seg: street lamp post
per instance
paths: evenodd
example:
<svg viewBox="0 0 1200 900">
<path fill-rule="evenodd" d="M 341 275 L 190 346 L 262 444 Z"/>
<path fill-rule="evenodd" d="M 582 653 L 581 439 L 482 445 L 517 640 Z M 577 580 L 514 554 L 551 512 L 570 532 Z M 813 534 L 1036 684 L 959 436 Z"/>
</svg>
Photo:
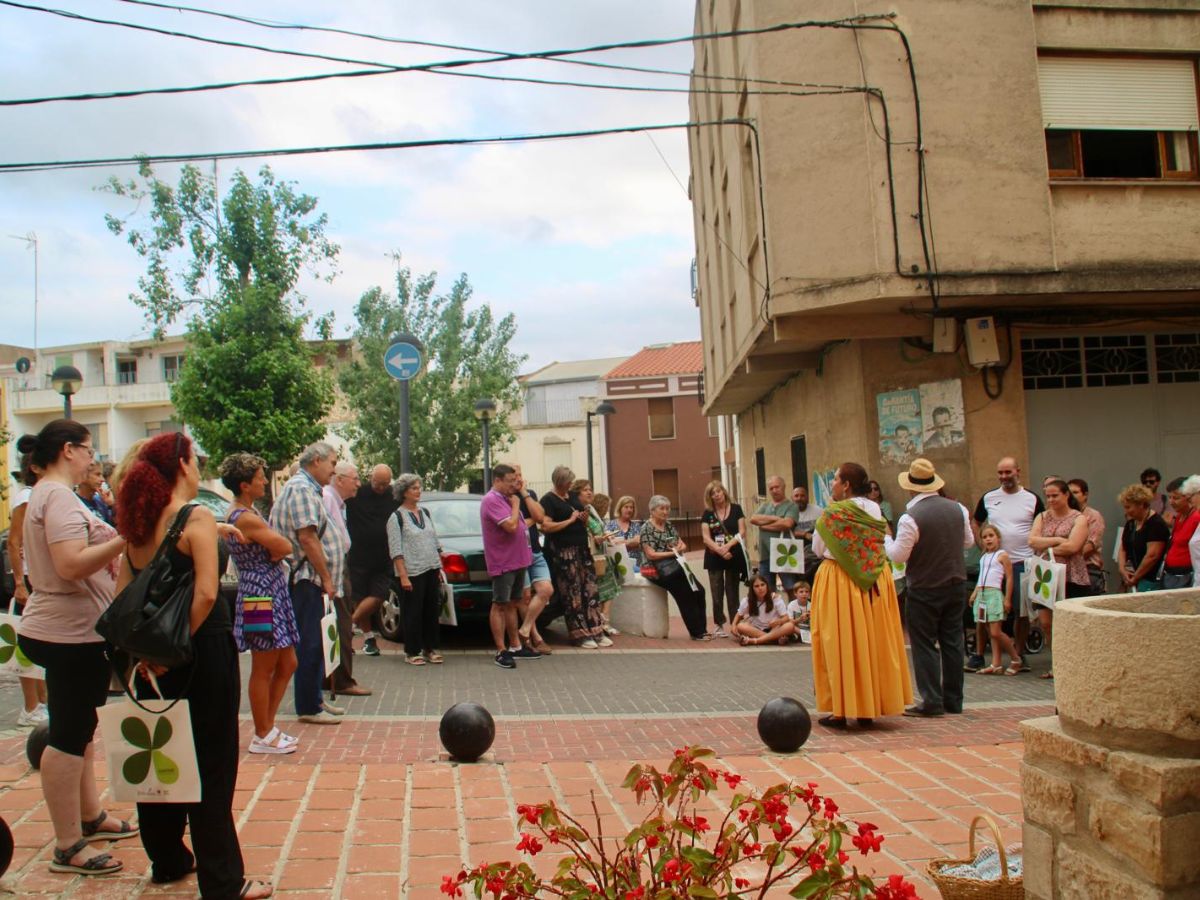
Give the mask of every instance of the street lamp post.
<svg viewBox="0 0 1200 900">
<path fill-rule="evenodd" d="M 489 424 L 496 411 L 496 402 L 489 398 L 482 398 L 475 402 L 473 410 L 475 417 L 482 422 L 482 445 L 484 490 L 486 491 L 490 484 L 490 473 L 491 469 Z"/>
<path fill-rule="evenodd" d="M 72 395 L 78 392 L 83 380 L 82 374 L 74 366 L 64 365 L 56 368 L 51 376 L 52 387 L 63 396 L 64 412 L 64 418 L 68 419 L 72 418 Z"/>
<path fill-rule="evenodd" d="M 602 401 L 596 405 L 595 409 L 586 413 L 586 443 L 588 479 L 595 489 L 593 470 L 593 462 L 592 421 L 593 417 L 603 417 L 611 415 L 616 412 L 615 406 L 608 401 Z"/>
</svg>

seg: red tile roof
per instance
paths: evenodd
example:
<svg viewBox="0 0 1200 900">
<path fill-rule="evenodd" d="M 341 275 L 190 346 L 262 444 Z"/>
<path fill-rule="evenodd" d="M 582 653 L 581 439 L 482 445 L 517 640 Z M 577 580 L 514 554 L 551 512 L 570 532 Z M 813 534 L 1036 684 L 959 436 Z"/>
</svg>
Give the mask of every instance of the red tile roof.
<svg viewBox="0 0 1200 900">
<path fill-rule="evenodd" d="M 703 368 L 703 354 L 701 341 L 690 341 L 663 345 L 653 345 L 645 348 L 611 370 L 604 376 L 604 380 L 675 374 L 699 374 Z"/>
</svg>

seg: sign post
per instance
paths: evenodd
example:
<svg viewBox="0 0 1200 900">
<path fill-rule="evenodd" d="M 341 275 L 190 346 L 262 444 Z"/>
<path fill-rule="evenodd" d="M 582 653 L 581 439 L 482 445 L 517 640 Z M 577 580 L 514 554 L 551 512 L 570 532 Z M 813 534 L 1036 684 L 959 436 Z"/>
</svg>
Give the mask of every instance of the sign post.
<svg viewBox="0 0 1200 900">
<path fill-rule="evenodd" d="M 394 337 L 384 356 L 384 367 L 388 374 L 399 382 L 400 392 L 399 412 L 401 457 L 400 462 L 401 473 L 410 472 L 410 437 L 411 431 L 409 382 L 420 374 L 424 364 L 423 347 L 419 339 L 410 334 L 402 334 Z"/>
</svg>

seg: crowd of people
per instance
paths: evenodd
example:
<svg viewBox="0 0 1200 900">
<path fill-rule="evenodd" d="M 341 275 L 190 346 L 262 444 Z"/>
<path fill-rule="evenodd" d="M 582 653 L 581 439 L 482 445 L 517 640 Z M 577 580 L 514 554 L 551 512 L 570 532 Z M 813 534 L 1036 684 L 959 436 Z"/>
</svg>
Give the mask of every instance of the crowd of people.
<svg viewBox="0 0 1200 900">
<path fill-rule="evenodd" d="M 196 870 L 204 897 L 266 897 L 272 886 L 246 877 L 231 809 L 238 766 L 239 652 L 249 652 L 250 754 L 294 754 L 301 740 L 280 727 L 279 710 L 290 683 L 300 722 L 336 726 L 345 710 L 337 698 L 371 694 L 353 675 L 353 633 L 363 633 L 363 653 L 379 654 L 373 616 L 391 590 L 399 597 L 408 666 L 442 664 L 439 617 L 448 589 L 436 523 L 423 506 L 421 478 L 375 465 L 367 481 L 326 442 L 306 447 L 267 515 L 258 508 L 268 489 L 269 466 L 248 452 L 230 455 L 218 470 L 234 501 L 220 518 L 197 504 L 201 464 L 190 437 L 174 432 L 138 442 L 113 471 L 97 467 L 91 433 L 76 421 L 57 420 L 17 443 L 22 460 L 10 552 L 18 575 L 19 648 L 46 676 L 22 681 L 21 725 L 50 724 L 41 777 L 55 836 L 52 870 L 90 875 L 119 871 L 121 862 L 92 844 L 141 836 L 157 883 L 175 881 Z M 1030 670 L 1025 659 L 1030 619 L 1036 615 L 1047 642 L 1052 635 L 1054 595 L 1031 603 L 1023 584 L 1035 555 L 1056 561 L 1067 599 L 1105 592 L 1104 519 L 1090 504 L 1087 481 L 1047 476 L 1039 494 L 1023 486 L 1018 462 L 1007 456 L 997 464 L 998 486 L 980 497 L 973 512 L 950 496 L 932 462 L 918 457 L 897 480 L 910 499 L 897 519 L 863 466 L 846 462 L 837 469 L 825 508 L 809 502 L 807 488 L 769 477 L 766 498 L 749 517 L 719 480 L 707 485 L 700 533 L 707 592 L 682 556 L 689 548 L 670 519 L 671 499 L 652 496 L 643 522 L 631 496 L 611 500 L 563 465 L 553 471 L 551 490 L 537 498 L 516 466 L 497 464 L 480 505 L 480 525 L 492 596 L 489 620 L 499 668 L 551 654 L 536 624 L 553 596 L 558 596 L 569 640 L 581 649 L 607 649 L 619 633 L 609 619 L 623 584 L 608 559 L 617 547 L 674 600 L 692 641 L 731 637 L 750 647 L 809 641 L 821 725 L 870 727 L 877 716 L 961 714 L 966 672 L 1013 676 Z M 141 696 L 187 697 L 196 743 L 202 802 L 138 804 L 137 826 L 102 810 L 92 767 L 98 707 L 105 705 L 116 657 L 94 631 L 100 614 L 164 548 L 172 571 L 194 575 L 190 620 L 193 662 L 170 671 L 143 662 L 125 673 Z M 1200 476 L 1172 479 L 1160 493 L 1161 474 L 1151 468 L 1119 495 L 1126 518 L 1115 554 L 1121 589 L 1140 592 L 1200 584 Z M 774 572 L 769 550 L 772 537 L 790 537 L 803 544 L 803 573 Z M 326 677 L 320 622 L 333 612 L 343 649 L 338 667 Z M 228 554 L 237 564 L 236 602 L 220 602 L 219 584 Z M 964 662 L 966 610 L 977 625 L 976 653 Z M 968 583 L 966 552 L 979 546 L 979 576 Z M 748 531 L 757 527 L 758 567 L 752 567 Z M 905 647 L 905 626 L 912 649 L 912 676 Z"/>
</svg>

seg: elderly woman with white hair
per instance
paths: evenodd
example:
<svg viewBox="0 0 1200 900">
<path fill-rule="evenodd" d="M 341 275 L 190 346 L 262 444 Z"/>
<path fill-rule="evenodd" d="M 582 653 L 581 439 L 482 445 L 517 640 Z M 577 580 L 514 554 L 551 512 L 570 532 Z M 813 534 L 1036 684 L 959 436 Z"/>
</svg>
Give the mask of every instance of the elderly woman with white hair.
<svg viewBox="0 0 1200 900">
<path fill-rule="evenodd" d="M 404 628 L 406 661 L 411 665 L 440 664 L 445 660 L 440 653 L 440 635 L 439 618 L 443 577 L 441 565 L 442 548 L 431 516 L 419 506 L 422 489 L 421 479 L 416 474 L 404 473 L 397 478 L 393 487 L 394 498 L 401 504 L 388 520 L 386 527 L 389 552 L 393 562 Z"/>
<path fill-rule="evenodd" d="M 1200 533 L 1200 511 L 1197 507 L 1197 498 L 1200 494 L 1200 476 L 1174 478 L 1167 486 L 1168 500 L 1174 515 L 1170 539 L 1164 554 L 1162 581 L 1164 590 L 1198 586 L 1200 582 L 1196 575 L 1197 552 L 1200 548 L 1195 537 Z M 1191 494 L 1186 490 L 1191 482 Z"/>
<path fill-rule="evenodd" d="M 591 539 L 587 525 L 589 514 L 577 496 L 571 494 L 570 488 L 576 476 L 568 466 L 557 466 L 551 474 L 553 489 L 539 500 L 545 515 L 540 527 L 546 539 L 554 589 L 563 600 L 564 614 L 569 636 L 575 645 L 587 649 L 612 646 L 613 642 L 604 632 L 597 579 L 591 553 Z"/>
<path fill-rule="evenodd" d="M 701 641 L 711 640 L 714 636 L 706 632 L 706 595 L 703 588 L 688 578 L 677 556 L 687 551 L 687 547 L 669 520 L 671 501 L 663 495 L 654 495 L 649 502 L 649 518 L 643 525 L 640 537 L 644 561 L 641 570 L 642 575 L 667 591 L 675 600 L 682 618 L 692 640 Z"/>
</svg>

